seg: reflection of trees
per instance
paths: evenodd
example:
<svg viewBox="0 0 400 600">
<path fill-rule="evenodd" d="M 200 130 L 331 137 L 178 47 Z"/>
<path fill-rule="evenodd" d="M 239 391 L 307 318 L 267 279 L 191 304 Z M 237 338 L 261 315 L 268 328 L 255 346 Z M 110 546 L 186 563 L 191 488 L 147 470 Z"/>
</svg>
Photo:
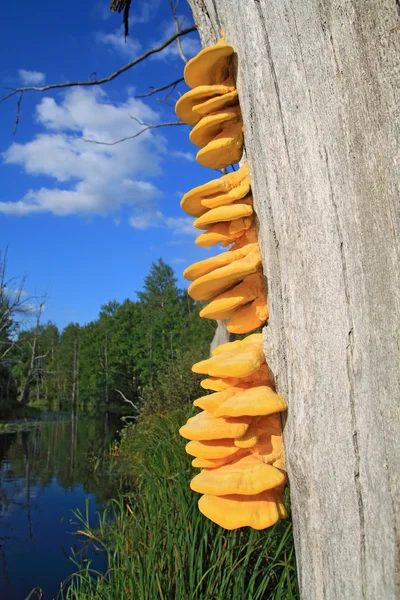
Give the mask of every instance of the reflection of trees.
<svg viewBox="0 0 400 600">
<path fill-rule="evenodd" d="M 7 456 L 8 478 L 23 482 L 26 502 L 30 501 L 30 488 L 35 484 L 45 489 L 55 477 L 64 490 L 71 491 L 78 485 L 82 485 L 85 493 L 95 494 L 97 501 L 101 502 L 115 495 L 115 482 L 105 459 L 110 445 L 120 424 L 119 418 L 114 415 L 91 416 L 74 412 L 70 421 L 39 425 L 35 430 L 13 434 L 0 435 L 0 458 Z M 5 507 L 4 502 L 0 495 L 1 508 Z"/>
</svg>

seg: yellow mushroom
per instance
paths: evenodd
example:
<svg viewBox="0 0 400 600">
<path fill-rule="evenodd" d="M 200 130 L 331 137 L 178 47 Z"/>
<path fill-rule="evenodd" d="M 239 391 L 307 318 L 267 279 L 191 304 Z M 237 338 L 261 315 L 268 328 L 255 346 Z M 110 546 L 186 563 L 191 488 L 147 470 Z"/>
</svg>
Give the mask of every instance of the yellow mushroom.
<svg viewBox="0 0 400 600">
<path fill-rule="evenodd" d="M 224 528 L 230 530 L 242 527 L 249 526 L 256 530 L 260 530 L 274 525 L 283 514 L 284 506 L 274 490 L 268 490 L 255 495 L 247 496 L 235 494 L 223 496 L 218 496 L 204 495 L 199 499 L 198 506 L 201 513 L 212 521 Z"/>
<path fill-rule="evenodd" d="M 235 86 L 215 85 L 205 85 L 199 86 L 180 97 L 175 106 L 175 111 L 178 117 L 184 122 L 190 125 L 196 125 L 204 115 L 220 110 L 228 106 L 238 105 L 238 95 Z"/>
<path fill-rule="evenodd" d="M 192 466 L 198 468 L 204 468 L 213 469 L 218 468 L 228 463 L 232 460 L 229 456 L 225 458 L 217 459 L 211 459 L 195 458 L 192 462 Z"/>
<path fill-rule="evenodd" d="M 200 316 L 204 318 L 225 320 L 228 312 L 235 310 L 258 297 L 265 295 L 263 277 L 261 272 L 246 277 L 238 284 L 231 289 L 222 293 L 217 296 L 204 308 L 200 312 Z"/>
<path fill-rule="evenodd" d="M 283 469 L 283 452 L 282 437 L 281 433 L 277 434 L 270 433 L 272 434 L 263 433 L 258 439 L 256 444 L 250 448 L 250 451 L 260 458 L 260 459 L 267 464 L 272 464 L 278 468 Z"/>
<path fill-rule="evenodd" d="M 210 459 L 221 459 L 230 456 L 236 455 L 239 450 L 234 444 L 234 438 L 223 438 L 221 439 L 201 441 L 196 440 L 188 442 L 185 448 L 187 453 L 197 458 Z"/>
<path fill-rule="evenodd" d="M 242 237 L 246 236 L 246 241 L 245 246 L 249 243 L 254 243 L 256 240 L 255 230 L 254 226 L 249 227 L 249 229 L 241 230 L 231 234 L 230 227 L 230 223 L 221 222 L 210 226 L 205 233 L 200 234 L 196 239 L 195 242 L 198 246 L 205 247 L 210 247 L 216 244 L 221 243 L 223 247 L 241 239 Z"/>
<path fill-rule="evenodd" d="M 214 208 L 222 205 L 229 204 L 246 196 L 250 190 L 250 184 L 248 164 L 246 163 L 236 171 L 228 174 L 192 189 L 183 196 L 180 206 L 189 215 L 197 217 L 206 212 L 207 208 Z"/>
<path fill-rule="evenodd" d="M 196 228 L 207 230 L 210 225 L 222 222 L 228 222 L 240 220 L 241 227 L 240 232 L 251 226 L 251 221 L 247 228 L 243 220 L 244 217 L 250 217 L 253 213 L 253 209 L 250 200 L 247 202 L 237 202 L 208 210 L 205 214 L 195 220 L 193 224 Z M 232 231 L 233 234 L 237 232 Z"/>
<path fill-rule="evenodd" d="M 266 385 L 271 385 L 270 374 L 267 365 L 263 364 L 259 369 L 247 377 L 237 378 L 232 377 L 224 378 L 219 378 L 213 377 L 201 380 L 200 384 L 203 389 L 214 391 L 222 391 L 232 386 L 239 387 L 245 389 L 257 386 Z"/>
<path fill-rule="evenodd" d="M 229 165 L 238 163 L 242 157 L 243 151 L 243 122 L 240 120 L 230 125 L 225 128 L 197 153 L 196 159 L 199 164 L 207 168 L 218 169 L 226 168 Z"/>
<path fill-rule="evenodd" d="M 242 449 L 250 449 L 256 445 L 259 439 L 258 427 L 257 426 L 258 421 L 259 417 L 254 417 L 250 423 L 248 428 L 244 434 L 240 438 L 236 438 L 234 442 L 235 446 Z"/>
<path fill-rule="evenodd" d="M 191 284 L 188 289 L 189 295 L 195 300 L 209 300 L 230 287 L 244 279 L 248 275 L 255 273 L 262 268 L 261 253 L 257 244 L 245 257 L 231 262 L 225 266 L 213 270 L 197 278 Z M 230 250 L 224 254 L 230 254 Z M 234 250 L 235 252 L 240 250 Z"/>
<path fill-rule="evenodd" d="M 281 471 L 270 465 L 266 464 L 259 459 L 255 455 L 251 454 L 233 461 L 215 470 L 204 469 L 192 479 L 190 486 L 192 490 L 204 494 L 209 494 L 217 496 L 222 496 L 232 494 L 254 495 L 266 490 L 271 489 L 283 484 L 285 480 L 285 476 Z"/>
<path fill-rule="evenodd" d="M 243 334 L 248 333 L 262 326 L 269 317 L 269 312 L 265 294 L 264 296 L 257 298 L 247 305 L 236 311 L 234 315 L 228 317 L 227 329 L 230 333 L 239 334 Z"/>
<path fill-rule="evenodd" d="M 287 410 L 287 404 L 281 395 L 268 386 L 258 386 L 246 389 L 233 388 L 237 391 L 222 403 L 218 405 L 213 412 L 214 416 L 221 417 L 234 417 L 246 415 L 247 416 L 264 416 Z M 212 393 L 209 397 L 214 395 Z"/>
<path fill-rule="evenodd" d="M 241 388 L 231 387 L 222 391 L 207 395 L 197 399 L 193 402 L 194 406 L 198 407 L 208 412 L 213 414 L 218 407 L 229 399 L 235 394 L 241 391 Z"/>
<path fill-rule="evenodd" d="M 226 128 L 235 123 L 240 122 L 241 126 L 243 125 L 240 108 L 239 106 L 235 106 L 231 107 L 227 107 L 219 111 L 213 112 L 202 118 L 192 130 L 189 135 L 190 141 L 195 145 L 203 148 L 208 144 Z"/>
<path fill-rule="evenodd" d="M 232 47 L 226 43 L 222 38 L 217 44 L 203 49 L 193 58 L 187 62 L 184 72 L 185 83 L 191 88 L 196 88 L 197 86 L 218 84 L 233 85 L 233 80 L 230 73 L 230 58 L 234 51 Z"/>
<path fill-rule="evenodd" d="M 180 435 L 186 439 L 199 441 L 241 437 L 247 429 L 251 421 L 251 417 L 230 418 L 226 419 L 222 418 L 216 418 L 211 414 L 204 411 L 194 417 L 188 420 L 186 424 L 179 431 Z"/>
<path fill-rule="evenodd" d="M 224 344 L 224 350 L 213 354 L 211 358 L 201 361 L 193 365 L 192 370 L 194 373 L 207 374 L 216 377 L 224 378 L 229 377 L 242 378 L 252 376 L 265 362 L 262 345 L 257 338 L 252 342 L 242 343 L 246 340 L 241 340 L 237 346 L 235 342 L 228 344 Z"/>
<path fill-rule="evenodd" d="M 259 250 L 258 243 L 250 244 L 238 250 L 224 252 L 220 254 L 193 264 L 184 270 L 183 275 L 188 280 L 193 281 L 215 270 L 237 261 L 249 255 L 254 250 Z"/>
<path fill-rule="evenodd" d="M 236 352 L 242 349 L 247 346 L 251 345 L 256 345 L 261 347 L 263 343 L 263 335 L 260 333 L 255 333 L 250 335 L 249 335 L 242 339 L 231 342 L 227 342 L 218 346 L 212 350 L 212 356 L 216 356 L 228 352 Z"/>
</svg>

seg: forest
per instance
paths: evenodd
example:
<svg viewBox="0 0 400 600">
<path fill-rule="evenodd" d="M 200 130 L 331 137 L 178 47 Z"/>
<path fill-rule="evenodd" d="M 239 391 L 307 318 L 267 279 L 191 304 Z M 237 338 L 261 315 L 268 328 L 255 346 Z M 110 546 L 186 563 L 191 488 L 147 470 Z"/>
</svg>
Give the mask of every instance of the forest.
<svg viewBox="0 0 400 600">
<path fill-rule="evenodd" d="M 70 323 L 61 332 L 53 322 L 41 323 L 40 302 L 31 321 L 37 321 L 29 327 L 21 326 L 20 315 L 23 310 L 23 301 L 15 302 L 16 293 L 7 293 L 6 274 L 2 276 L 0 327 L 0 415 L 5 417 L 20 405 L 31 403 L 47 403 L 60 409 L 125 403 L 127 398 L 145 413 L 181 407 L 195 397 L 199 379 L 191 373 L 190 366 L 208 351 L 215 327 L 214 322 L 198 317 L 201 306 L 190 298 L 184 289 L 179 289 L 173 269 L 160 258 L 152 267 L 144 282 L 143 289 L 136 292 L 137 300 L 128 298 L 121 302 L 114 299 L 101 306 L 97 319 L 86 324 Z"/>
</svg>

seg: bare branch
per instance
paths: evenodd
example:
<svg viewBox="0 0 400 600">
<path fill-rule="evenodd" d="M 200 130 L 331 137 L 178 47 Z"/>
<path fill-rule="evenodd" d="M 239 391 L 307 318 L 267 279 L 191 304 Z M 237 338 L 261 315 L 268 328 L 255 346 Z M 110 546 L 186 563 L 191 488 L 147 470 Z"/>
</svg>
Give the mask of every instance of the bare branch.
<svg viewBox="0 0 400 600">
<path fill-rule="evenodd" d="M 178 84 L 184 81 L 184 78 L 182 77 L 166 85 L 157 88 L 153 88 L 151 91 L 144 94 L 138 95 L 135 96 L 135 98 L 139 99 L 151 96 L 159 92 L 163 91 L 172 87 L 171 93 L 173 92 Z"/>
<path fill-rule="evenodd" d="M 19 88 L 5 88 L 13 90 L 10 93 L 0 99 L 0 103 L 17 94 L 32 91 L 43 92 L 54 89 L 58 89 L 81 86 L 88 87 L 86 86 L 101 85 L 110 82 L 120 75 L 148 58 L 148 57 L 161 51 L 181 37 L 197 30 L 197 26 L 192 26 L 179 31 L 178 31 L 160 45 L 150 49 L 140 56 L 132 61 L 121 67 L 117 70 L 107 77 L 100 79 L 84 81 L 68 82 L 47 85 L 42 87 L 31 86 Z"/>
<path fill-rule="evenodd" d="M 138 408 L 131 400 L 127 399 L 123 393 L 119 390 L 118 389 L 114 389 L 114 391 L 118 392 L 121 395 L 125 402 L 129 403 L 137 412 L 140 412 Z"/>
<path fill-rule="evenodd" d="M 23 95 L 23 92 L 21 92 L 17 103 L 17 109 L 15 122 L 14 126 L 13 135 L 15 135 L 18 127 L 19 121 L 20 112 L 21 108 L 21 103 Z"/>
<path fill-rule="evenodd" d="M 172 12 L 175 24 L 177 34 L 181 31 L 181 26 L 178 19 L 176 10 L 178 3 L 178 1 L 175 6 L 173 0 L 169 0 L 170 7 Z M 180 38 L 178 37 L 176 41 L 178 51 L 185 65 L 188 61 L 183 51 L 183 50 Z"/>
<path fill-rule="evenodd" d="M 96 140 L 92 140 L 84 138 L 81 138 L 83 141 L 99 145 L 113 146 L 126 141 L 136 138 L 148 130 L 162 127 L 177 126 L 185 125 L 187 124 L 181 121 L 152 124 L 144 123 L 140 121 L 135 117 L 131 115 L 129 115 L 132 119 L 136 121 L 140 126 L 144 127 L 144 128 L 132 136 L 128 136 L 119 140 L 112 142 L 103 142 Z"/>
</svg>

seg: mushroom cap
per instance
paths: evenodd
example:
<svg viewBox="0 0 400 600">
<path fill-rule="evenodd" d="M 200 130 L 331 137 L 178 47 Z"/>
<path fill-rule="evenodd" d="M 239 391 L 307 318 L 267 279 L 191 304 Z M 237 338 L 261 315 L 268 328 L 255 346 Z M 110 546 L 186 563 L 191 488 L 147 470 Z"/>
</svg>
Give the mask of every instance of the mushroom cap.
<svg viewBox="0 0 400 600">
<path fill-rule="evenodd" d="M 218 468 L 224 465 L 229 463 L 232 459 L 229 457 L 218 459 L 212 459 L 194 458 L 192 461 L 192 466 L 198 468 L 204 468 L 213 469 Z"/>
<path fill-rule="evenodd" d="M 190 125 L 196 125 L 204 115 L 238 103 L 238 96 L 236 88 L 232 86 L 218 85 L 206 85 L 204 86 L 199 86 L 194 89 L 189 91 L 179 98 L 175 107 L 175 111 L 178 117 L 184 122 Z"/>
<path fill-rule="evenodd" d="M 216 244 L 220 243 L 225 246 L 235 241 L 236 237 L 229 232 L 229 223 L 217 223 L 210 226 L 207 231 L 201 234 L 197 237 L 195 241 L 196 245 L 203 247 L 210 247 Z M 243 234 L 239 232 L 238 238 Z"/>
<path fill-rule="evenodd" d="M 239 450 L 234 444 L 234 438 L 222 438 L 222 439 L 203 441 L 191 441 L 187 443 L 185 448 L 187 453 L 197 458 L 210 459 L 220 459 L 236 455 Z"/>
<path fill-rule="evenodd" d="M 191 297 L 196 300 L 209 300 L 230 287 L 242 280 L 248 275 L 255 273 L 261 269 L 261 255 L 258 245 L 245 257 L 234 261 L 220 268 L 217 268 L 198 278 L 189 285 L 188 292 Z M 225 253 L 229 254 L 230 251 Z"/>
<path fill-rule="evenodd" d="M 263 297 L 257 298 L 250 303 L 237 310 L 232 316 L 228 317 L 227 329 L 230 333 L 239 334 L 243 334 L 251 332 L 260 327 L 265 323 L 269 316 L 269 312 L 267 302 L 265 296 Z"/>
<path fill-rule="evenodd" d="M 287 410 L 287 404 L 281 395 L 268 386 L 257 386 L 246 389 L 237 389 L 236 393 L 228 398 L 213 411 L 214 416 L 232 417 L 233 416 L 263 416 Z"/>
<path fill-rule="evenodd" d="M 253 215 L 253 209 L 251 205 L 247 203 L 240 203 L 236 202 L 229 205 L 225 205 L 209 210 L 204 214 L 195 220 L 193 224 L 197 229 L 206 229 L 211 225 L 222 222 L 233 221 Z M 244 227 L 243 228 L 239 231 L 243 231 Z"/>
<path fill-rule="evenodd" d="M 222 39 L 217 44 L 203 49 L 185 65 L 184 78 L 187 85 L 191 88 L 195 88 L 202 85 L 208 85 L 221 84 L 229 78 L 230 74 L 230 67 L 229 69 L 230 58 L 235 50 Z"/>
<path fill-rule="evenodd" d="M 222 418 L 216 418 L 210 413 L 204 411 L 187 421 L 186 425 L 182 426 L 179 431 L 180 435 L 186 439 L 199 441 L 241 437 L 247 429 L 251 420 L 251 417 L 230 418 L 226 419 Z"/>
<path fill-rule="evenodd" d="M 183 210 L 190 215 L 196 217 L 200 216 L 206 212 L 207 208 L 213 208 L 225 204 L 229 204 L 234 201 L 244 197 L 250 192 L 250 184 L 248 164 L 246 163 L 236 171 L 228 174 L 192 189 L 185 194 L 182 199 L 180 205 Z"/>
<path fill-rule="evenodd" d="M 201 388 L 214 391 L 222 391 L 232 386 L 238 387 L 245 389 L 263 385 L 271 385 L 271 381 L 269 371 L 267 365 L 263 364 L 260 368 L 249 376 L 239 378 L 235 377 L 219 378 L 213 377 L 204 379 L 200 382 Z"/>
<path fill-rule="evenodd" d="M 243 127 L 243 125 L 240 108 L 239 106 L 232 106 L 216 111 L 205 116 L 194 126 L 189 135 L 189 139 L 193 144 L 202 148 L 210 142 L 225 129 L 230 125 L 239 121 Z"/>
<path fill-rule="evenodd" d="M 243 151 L 243 122 L 240 120 L 230 125 L 225 128 L 197 153 L 196 159 L 199 164 L 207 168 L 218 169 L 226 168 L 229 165 L 238 163 L 242 157 Z"/>
<path fill-rule="evenodd" d="M 250 376 L 258 370 L 265 361 L 262 346 L 258 344 L 247 344 L 249 345 L 230 351 L 226 351 L 194 364 L 192 368 L 193 373 L 207 374 L 216 377 L 224 378 L 229 377 L 241 378 Z"/>
<path fill-rule="evenodd" d="M 213 414 L 218 407 L 225 402 L 230 398 L 237 393 L 241 391 L 241 388 L 231 387 L 227 389 L 222 391 L 207 395 L 197 399 L 193 402 L 194 406 L 198 407 L 208 412 Z"/>
<path fill-rule="evenodd" d="M 271 489 L 283 484 L 285 481 L 285 475 L 281 471 L 270 465 L 265 464 L 256 455 L 251 454 L 233 461 L 228 464 L 223 466 L 216 470 L 205 469 L 193 478 L 190 484 L 192 490 L 200 493 L 221 496 L 232 494 L 254 495 L 266 490 Z"/>
<path fill-rule="evenodd" d="M 250 244 L 238 250 L 225 252 L 193 264 L 184 270 L 183 275 L 188 280 L 193 281 L 221 267 L 223 267 L 240 259 L 247 256 L 255 249 L 259 249 L 257 243 Z"/>
<path fill-rule="evenodd" d="M 258 428 L 260 436 L 264 434 L 279 435 L 281 434 L 281 419 L 279 413 L 273 413 L 268 415 L 260 417 L 258 424 Z"/>
<path fill-rule="evenodd" d="M 199 499 L 198 506 L 201 513 L 212 521 L 224 528 L 230 530 L 248 526 L 258 530 L 264 529 L 275 524 L 282 515 L 282 505 L 281 500 L 275 490 L 268 490 L 255 495 L 247 496 L 235 494 L 223 496 L 218 496 L 204 495 Z"/>
<path fill-rule="evenodd" d="M 204 318 L 215 319 L 220 319 L 224 320 L 224 315 L 233 310 L 235 310 L 244 304 L 246 304 L 264 293 L 264 286 L 262 273 L 255 273 L 244 278 L 244 280 L 229 290 L 218 295 L 205 307 L 200 312 L 200 316 Z"/>
<path fill-rule="evenodd" d="M 234 442 L 235 446 L 242 449 L 250 449 L 256 445 L 259 439 L 258 427 L 257 426 L 258 421 L 259 417 L 253 417 L 253 418 L 247 430 L 244 435 L 239 438 L 236 438 Z"/>
<path fill-rule="evenodd" d="M 283 450 L 282 437 L 281 433 L 277 434 L 270 434 L 264 433 L 259 436 L 257 443 L 249 450 L 261 459 L 261 460 L 267 464 L 272 464 L 277 468 L 284 469 L 283 456 Z"/>
</svg>

